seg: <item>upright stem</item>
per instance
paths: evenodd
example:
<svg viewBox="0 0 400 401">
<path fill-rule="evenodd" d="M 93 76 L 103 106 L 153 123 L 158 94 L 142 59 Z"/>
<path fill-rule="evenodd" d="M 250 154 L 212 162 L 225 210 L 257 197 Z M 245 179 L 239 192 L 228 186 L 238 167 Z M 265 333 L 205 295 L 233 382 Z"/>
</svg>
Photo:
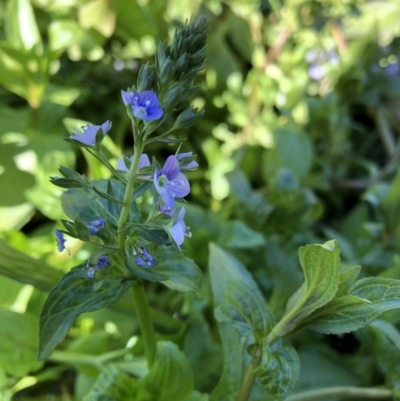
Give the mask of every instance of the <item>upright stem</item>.
<svg viewBox="0 0 400 401">
<path fill-rule="evenodd" d="M 150 317 L 150 312 L 144 290 L 143 283 L 141 282 L 133 287 L 134 300 L 138 318 L 140 328 L 144 343 L 145 351 L 149 367 L 150 368 L 154 361 L 156 350 L 156 343 L 153 326 Z M 135 147 L 132 161 L 127 180 L 127 184 L 124 196 L 123 203 L 124 205 L 122 209 L 118 224 L 118 239 L 119 247 L 122 253 L 125 254 L 125 235 L 121 233 L 126 223 L 128 217 L 135 184 L 135 178 L 141 154 L 142 154 L 143 148 L 137 148 Z"/>
<path fill-rule="evenodd" d="M 155 335 L 152 323 L 150 319 L 150 312 L 142 282 L 141 282 L 132 287 L 135 305 L 140 326 L 147 360 L 149 368 L 153 365 L 155 357 L 156 351 L 156 344 Z"/>
<path fill-rule="evenodd" d="M 248 366 L 242 381 L 241 387 L 239 391 L 238 400 L 239 401 L 247 401 L 249 398 L 253 383 L 254 383 L 255 377 L 252 373 L 252 372 L 255 368 L 255 367 L 252 362 L 248 365 Z"/>
</svg>

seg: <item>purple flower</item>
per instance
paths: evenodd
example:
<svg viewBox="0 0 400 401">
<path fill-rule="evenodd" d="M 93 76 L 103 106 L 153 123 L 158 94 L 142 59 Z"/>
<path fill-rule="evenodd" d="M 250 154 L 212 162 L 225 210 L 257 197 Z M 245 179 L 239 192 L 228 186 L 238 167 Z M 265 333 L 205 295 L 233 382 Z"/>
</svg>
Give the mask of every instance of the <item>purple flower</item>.
<svg viewBox="0 0 400 401">
<path fill-rule="evenodd" d="M 180 249 L 180 245 L 184 242 L 184 237 L 186 236 L 190 238 L 192 236 L 189 230 L 189 227 L 187 227 L 183 220 L 185 215 L 185 210 L 183 207 L 179 212 L 177 219 L 173 225 L 170 230 L 170 233 L 172 237 L 179 249 Z"/>
<path fill-rule="evenodd" d="M 173 211 L 172 210 L 172 209 L 167 206 L 163 205 L 159 207 L 159 210 L 160 212 L 169 216 L 172 216 Z"/>
<path fill-rule="evenodd" d="M 133 114 L 136 117 L 145 121 L 150 121 L 159 119 L 163 114 L 163 110 L 160 108 L 158 99 L 156 93 L 152 91 L 150 91 L 134 92 L 136 93 L 121 91 L 123 101 L 125 105 L 131 105 Z"/>
<path fill-rule="evenodd" d="M 183 163 L 183 165 L 181 165 L 181 169 L 190 170 L 196 169 L 199 166 L 197 162 L 193 160 L 194 161 L 192 161 L 188 163 Z M 192 157 L 192 152 L 186 152 L 188 153 L 183 153 L 179 154 L 176 156 L 177 160 L 180 160 L 187 157 Z"/>
<path fill-rule="evenodd" d="M 308 72 L 310 77 L 315 80 L 320 80 L 323 78 L 324 74 L 324 70 L 322 66 L 318 64 L 312 64 L 309 68 Z"/>
<path fill-rule="evenodd" d="M 55 232 L 57 243 L 57 248 L 59 252 L 63 252 L 62 251 L 67 248 L 65 248 L 65 243 L 66 241 L 64 237 L 64 234 L 60 231 L 56 229 Z"/>
<path fill-rule="evenodd" d="M 171 209 L 173 209 L 175 202 L 174 198 L 178 197 L 180 198 L 189 194 L 190 190 L 190 185 L 187 179 L 180 171 L 179 162 L 175 156 L 169 156 L 164 166 L 160 171 L 156 170 L 154 174 L 154 184 L 157 191 L 166 205 Z"/>
<path fill-rule="evenodd" d="M 397 63 L 394 63 L 387 65 L 384 70 L 387 75 L 397 75 L 399 71 L 399 64 Z"/>
<path fill-rule="evenodd" d="M 143 153 L 140 157 L 138 167 L 139 171 L 141 168 L 147 167 L 151 165 L 147 154 Z M 123 157 L 122 157 L 118 159 L 117 164 L 117 170 L 128 172 L 128 168 L 126 165 Z M 128 158 L 130 159 L 128 160 L 132 161 L 133 156 L 132 156 Z"/>
<path fill-rule="evenodd" d="M 149 268 L 149 267 L 153 267 L 156 263 L 155 261 L 148 252 L 146 248 L 144 247 L 139 249 L 140 256 L 133 262 L 137 265 Z"/>
<path fill-rule="evenodd" d="M 90 223 L 87 227 L 89 231 L 90 235 L 96 235 L 99 230 L 103 227 L 105 226 L 105 220 L 102 218 L 100 218 Z"/>
<path fill-rule="evenodd" d="M 101 128 L 104 137 L 111 128 L 111 121 L 107 121 L 100 126 L 94 125 L 88 125 L 82 128 L 83 132 L 78 131 L 80 130 L 75 130 L 74 135 L 71 135 L 70 138 L 85 145 L 90 146 L 96 146 L 96 139 L 97 133 Z"/>
<path fill-rule="evenodd" d="M 317 60 L 319 56 L 319 52 L 316 50 L 312 49 L 306 52 L 305 59 L 308 63 L 312 63 L 316 61 Z"/>
<path fill-rule="evenodd" d="M 85 269 L 87 270 L 87 274 L 89 278 L 93 278 L 94 276 L 95 271 L 106 268 L 109 264 L 109 260 L 107 256 L 103 255 L 98 259 L 98 263 L 94 266 L 90 267 L 91 266 L 86 266 Z"/>
</svg>

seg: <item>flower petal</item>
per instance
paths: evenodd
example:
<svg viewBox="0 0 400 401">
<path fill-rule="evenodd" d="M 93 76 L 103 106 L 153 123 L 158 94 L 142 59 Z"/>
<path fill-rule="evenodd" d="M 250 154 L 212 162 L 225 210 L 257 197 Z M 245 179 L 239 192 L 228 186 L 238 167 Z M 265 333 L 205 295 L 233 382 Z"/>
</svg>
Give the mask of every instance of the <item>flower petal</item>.
<svg viewBox="0 0 400 401">
<path fill-rule="evenodd" d="M 184 222 L 181 220 L 179 220 L 171 227 L 170 232 L 173 239 L 179 248 L 184 241 L 185 234 L 186 230 L 186 226 Z"/>
<path fill-rule="evenodd" d="M 180 173 L 174 178 L 174 179 L 170 180 L 165 183 L 165 186 L 173 197 L 184 197 L 190 193 L 190 186 L 189 182 L 184 174 Z"/>
<path fill-rule="evenodd" d="M 168 180 L 172 180 L 173 178 L 177 177 L 180 171 L 180 168 L 179 163 L 176 157 L 174 156 L 169 156 L 166 161 L 166 162 L 160 172 L 160 175 L 164 175 L 167 176 Z"/>
</svg>

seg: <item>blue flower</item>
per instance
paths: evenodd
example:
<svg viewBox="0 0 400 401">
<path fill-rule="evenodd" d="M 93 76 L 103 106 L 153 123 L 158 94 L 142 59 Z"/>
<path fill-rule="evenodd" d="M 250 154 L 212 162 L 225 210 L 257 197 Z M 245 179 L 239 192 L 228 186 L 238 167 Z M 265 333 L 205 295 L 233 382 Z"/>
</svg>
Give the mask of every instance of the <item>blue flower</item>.
<svg viewBox="0 0 400 401">
<path fill-rule="evenodd" d="M 105 220 L 102 218 L 100 218 L 90 223 L 87 227 L 89 231 L 90 235 L 96 235 L 99 230 L 103 227 L 105 226 Z"/>
<path fill-rule="evenodd" d="M 139 171 L 141 168 L 147 167 L 151 165 L 147 154 L 143 153 L 140 157 L 139 164 L 138 162 L 138 167 Z M 126 165 L 123 157 L 122 157 L 118 159 L 117 164 L 117 170 L 128 172 L 128 168 Z M 128 158 L 130 159 L 128 160 L 132 161 L 133 156 L 132 156 Z"/>
<path fill-rule="evenodd" d="M 104 269 L 104 268 L 108 267 L 109 263 L 109 259 L 107 256 L 103 255 L 98 259 L 98 263 L 94 266 L 91 267 L 87 266 L 84 268 L 87 270 L 87 274 L 89 278 L 93 278 L 94 277 L 94 273 L 98 270 Z"/>
<path fill-rule="evenodd" d="M 163 110 L 160 108 L 158 99 L 156 93 L 152 91 L 150 91 L 134 92 L 136 93 L 121 91 L 123 101 L 125 105 L 131 105 L 133 114 L 136 117 L 145 121 L 150 121 L 159 119 L 163 114 Z"/>
<path fill-rule="evenodd" d="M 146 248 L 144 247 L 139 249 L 140 256 L 133 262 L 137 265 L 149 268 L 149 267 L 153 267 L 156 263 L 155 261 L 148 252 Z"/>
<path fill-rule="evenodd" d="M 166 205 L 172 210 L 174 206 L 176 197 L 180 198 L 189 194 L 190 190 L 190 185 L 187 179 L 180 171 L 179 162 L 175 156 L 169 156 L 164 166 L 160 171 L 156 170 L 154 176 L 154 184 L 157 191 Z"/>
<path fill-rule="evenodd" d="M 183 163 L 183 165 L 181 165 L 181 169 L 190 170 L 196 169 L 199 166 L 197 162 L 193 160 L 194 161 L 192 161 L 188 163 Z M 179 161 L 180 160 L 187 157 L 192 157 L 192 152 L 188 152 L 186 153 L 182 153 L 177 155 L 176 157 Z"/>
<path fill-rule="evenodd" d="M 323 66 L 322 66 L 318 64 L 312 64 L 309 68 L 308 73 L 311 78 L 315 80 L 321 80 L 325 74 L 324 71 Z"/>
<path fill-rule="evenodd" d="M 185 210 L 183 207 L 179 212 L 177 218 L 175 222 L 172 226 L 170 230 L 170 233 L 172 237 L 179 249 L 180 249 L 180 244 L 181 246 L 184 241 L 184 237 L 186 236 L 190 238 L 192 235 L 189 230 L 189 229 L 184 222 Z"/>
<path fill-rule="evenodd" d="M 82 127 L 83 132 L 78 131 L 80 130 L 75 130 L 74 135 L 71 135 L 70 138 L 85 145 L 90 146 L 96 146 L 96 139 L 97 133 L 101 128 L 104 137 L 111 128 L 111 121 L 107 121 L 100 126 L 94 125 L 87 125 L 86 127 Z"/>
<path fill-rule="evenodd" d="M 64 237 L 64 234 L 60 231 L 56 229 L 55 232 L 57 243 L 57 248 L 59 252 L 61 252 L 66 249 L 65 247 L 65 243 L 66 241 Z"/>
</svg>

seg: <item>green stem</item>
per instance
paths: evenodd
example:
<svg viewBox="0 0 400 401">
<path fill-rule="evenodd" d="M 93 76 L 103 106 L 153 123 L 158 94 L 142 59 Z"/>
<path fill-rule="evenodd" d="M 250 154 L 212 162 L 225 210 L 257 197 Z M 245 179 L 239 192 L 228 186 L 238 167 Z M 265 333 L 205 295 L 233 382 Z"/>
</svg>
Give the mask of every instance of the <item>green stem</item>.
<svg viewBox="0 0 400 401">
<path fill-rule="evenodd" d="M 153 325 L 150 318 L 150 312 L 142 282 L 138 282 L 133 288 L 134 301 L 140 327 L 149 368 L 151 367 L 154 361 L 157 346 L 156 343 Z M 121 232 L 125 226 L 128 218 L 133 193 L 135 184 L 135 178 L 137 171 L 140 158 L 143 150 L 143 146 L 138 146 L 136 142 L 132 161 L 127 180 L 127 184 L 124 196 L 123 203 L 124 205 L 122 209 L 118 224 L 118 240 L 120 249 L 123 255 L 125 254 L 125 235 Z M 134 123 L 132 123 L 135 138 L 135 128 Z"/>
<path fill-rule="evenodd" d="M 238 400 L 239 401 L 247 401 L 249 398 L 253 383 L 254 383 L 255 377 L 252 373 L 252 372 L 255 368 L 255 367 L 252 362 L 248 365 L 248 366 L 242 381 L 241 387 L 239 391 Z"/>
<path fill-rule="evenodd" d="M 123 203 L 124 205 L 122 209 L 118 224 L 118 232 L 120 232 L 118 236 L 119 246 L 123 255 L 125 252 L 125 235 L 121 233 L 121 232 L 125 225 L 128 217 L 134 189 L 135 183 L 135 178 L 137 171 L 137 169 L 142 151 L 142 149 L 139 150 L 135 149 L 133 156 L 132 163 L 128 175 L 127 180 L 127 184 L 124 196 Z"/>
<path fill-rule="evenodd" d="M 314 401 L 323 399 L 328 398 L 341 397 L 345 398 L 378 399 L 393 399 L 393 391 L 388 389 L 380 388 L 360 388 L 348 386 L 342 386 L 340 387 L 330 387 L 307 391 L 292 395 L 288 397 L 285 401 Z"/>
<path fill-rule="evenodd" d="M 138 282 L 133 288 L 132 286 L 135 305 L 139 323 L 141 329 L 144 346 L 149 368 L 153 365 L 157 348 L 156 344 L 155 335 L 152 323 L 150 317 L 150 312 L 142 282 Z"/>
</svg>

